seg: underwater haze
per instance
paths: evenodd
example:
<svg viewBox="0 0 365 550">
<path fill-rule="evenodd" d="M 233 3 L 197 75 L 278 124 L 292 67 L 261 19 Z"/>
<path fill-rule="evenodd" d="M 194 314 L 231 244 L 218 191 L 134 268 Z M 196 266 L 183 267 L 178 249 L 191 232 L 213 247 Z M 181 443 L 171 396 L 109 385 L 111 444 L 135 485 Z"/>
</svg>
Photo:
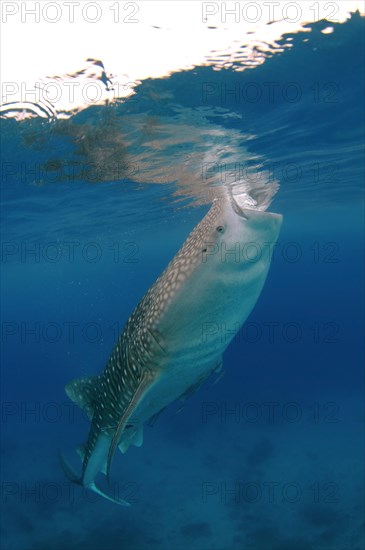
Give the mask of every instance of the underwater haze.
<svg viewBox="0 0 365 550">
<path fill-rule="evenodd" d="M 132 95 L 59 116 L 49 106 L 9 105 L 3 110 L 1 156 L 2 259 L 1 296 L 2 355 L 1 360 L 1 550 L 346 550 L 364 550 L 364 100 L 364 18 L 357 12 L 341 24 L 323 20 L 308 25 L 301 31 L 283 35 L 274 50 L 260 49 L 260 62 L 249 65 L 245 58 L 219 70 L 210 63 L 136 83 Z M 75 448 L 86 440 L 89 423 L 80 409 L 69 400 L 63 388 L 71 379 L 100 373 L 128 316 L 226 185 L 252 207 L 282 214 L 284 220 L 267 279 L 256 306 L 227 349 L 223 358 L 223 376 L 214 376 L 185 401 L 171 404 L 144 432 L 144 444 L 114 457 L 109 490 L 105 480 L 103 487 L 132 504 L 123 508 L 67 480 L 59 463 L 59 449 L 81 471 Z M 213 332 L 228 340 L 232 328 L 213 321 L 202 329 L 202 345 Z M 95 80 L 108 87 L 99 60 L 90 60 Z"/>
</svg>

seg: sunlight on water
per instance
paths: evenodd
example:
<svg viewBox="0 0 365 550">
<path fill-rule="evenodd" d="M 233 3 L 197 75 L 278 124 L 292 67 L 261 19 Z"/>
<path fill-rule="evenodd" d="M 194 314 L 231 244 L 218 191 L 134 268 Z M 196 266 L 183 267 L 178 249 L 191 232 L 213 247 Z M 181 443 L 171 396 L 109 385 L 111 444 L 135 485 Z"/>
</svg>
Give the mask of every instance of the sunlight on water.
<svg viewBox="0 0 365 550">
<path fill-rule="evenodd" d="M 290 45 L 290 41 L 278 44 L 285 33 L 310 32 L 306 25 L 323 18 L 341 24 L 356 10 L 365 13 L 362 1 L 350 0 L 342 4 L 294 3 L 254 3 L 229 5 L 212 2 L 193 2 L 187 10 L 184 2 L 178 1 L 171 5 L 156 1 L 153 5 L 130 2 L 122 8 L 120 4 L 108 1 L 90 6 L 47 6 L 36 3 L 34 9 L 22 2 L 18 6 L 9 4 L 3 8 L 3 38 L 10 45 L 14 43 L 12 56 L 2 56 L 2 102 L 14 104 L 5 107 L 5 112 L 22 118 L 33 115 L 47 117 L 53 116 L 66 117 L 87 106 L 130 96 L 139 83 L 149 78 L 160 78 L 198 66 L 205 66 L 220 70 L 229 68 L 238 71 L 253 68 Z M 99 22 L 112 24 L 118 32 L 110 33 L 107 26 L 99 26 L 95 36 L 92 25 Z M 15 44 L 20 29 L 27 46 L 24 51 Z M 62 48 L 47 48 L 52 42 L 62 44 Z M 24 102 L 24 96 L 31 96 L 32 100 Z M 98 56 L 92 55 L 97 50 Z"/>
<path fill-rule="evenodd" d="M 289 81 L 280 89 L 269 68 L 275 60 L 294 47 L 293 37 L 303 35 L 302 41 L 312 45 L 314 30 L 308 22 L 314 15 L 314 7 L 301 8 L 300 14 L 286 11 L 284 19 L 271 12 L 262 15 L 258 24 L 250 11 L 239 25 L 227 15 L 223 21 L 214 4 L 201 6 L 203 12 L 191 30 L 191 40 L 179 46 L 185 51 L 184 63 L 176 54 L 175 45 L 171 50 L 173 55 L 162 58 L 171 66 L 158 68 L 137 49 L 121 60 L 108 57 L 108 62 L 85 55 L 85 62 L 74 72 L 52 75 L 52 64 L 46 69 L 50 72 L 32 83 L 28 78 L 18 85 L 5 78 L 15 74 L 16 64 L 10 66 L 5 59 L 1 117 L 22 123 L 21 133 L 24 144 L 41 156 L 35 163 L 35 177 L 28 182 L 40 187 L 55 181 L 115 182 L 127 180 L 142 184 L 173 184 L 177 187 L 175 196 L 194 197 L 196 203 L 208 203 L 219 194 L 221 186 L 230 185 L 246 206 L 266 210 L 279 189 L 280 174 L 276 174 L 267 158 L 251 146 L 266 135 L 255 133 L 249 120 L 256 104 L 262 103 L 266 117 L 271 120 L 270 104 L 282 101 L 295 110 L 303 94 L 300 81 Z M 177 44 L 186 28 L 186 11 L 177 3 L 182 16 L 172 25 L 168 9 L 165 13 L 166 23 L 155 28 L 153 10 L 146 9 L 144 21 L 133 40 L 137 40 L 141 32 L 155 45 L 168 33 Z M 321 33 L 329 36 L 349 16 L 349 9 L 359 8 L 359 2 L 350 2 L 338 10 L 331 26 L 324 24 Z M 196 98 L 187 105 L 183 94 L 177 93 L 172 83 L 184 74 L 189 75 L 188 88 L 180 78 L 186 98 L 191 91 Z M 5 11 L 9 32 L 16 23 L 15 16 L 26 17 L 22 6 L 20 12 Z M 42 69 L 42 60 L 37 58 L 38 63 L 32 64 L 33 76 Z M 272 140 L 283 122 L 273 119 Z M 68 64 L 68 50 L 63 48 L 63 66 Z M 267 78 L 260 78 L 260 71 L 265 76 L 263 67 L 268 64 Z M 62 154 L 57 153 L 57 143 L 63 143 Z M 34 15 L 42 26 L 42 13 Z M 125 27 L 129 38 L 132 26 Z M 90 37 L 85 35 L 84 50 Z M 10 166 L 6 177 L 13 177 Z M 134 71 L 129 70 L 133 59 Z M 75 64 L 69 60 L 70 69 Z M 55 56 L 54 65 L 59 63 Z"/>
</svg>

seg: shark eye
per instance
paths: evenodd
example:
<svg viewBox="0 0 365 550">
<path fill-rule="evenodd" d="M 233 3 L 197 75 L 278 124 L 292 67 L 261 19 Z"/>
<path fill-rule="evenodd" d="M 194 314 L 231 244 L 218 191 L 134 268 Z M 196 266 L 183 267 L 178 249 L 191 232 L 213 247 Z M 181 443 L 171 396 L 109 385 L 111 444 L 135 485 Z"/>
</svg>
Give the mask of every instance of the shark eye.
<svg viewBox="0 0 365 550">
<path fill-rule="evenodd" d="M 220 233 L 222 233 L 224 231 L 224 227 L 220 225 L 216 227 L 216 231 Z"/>
</svg>

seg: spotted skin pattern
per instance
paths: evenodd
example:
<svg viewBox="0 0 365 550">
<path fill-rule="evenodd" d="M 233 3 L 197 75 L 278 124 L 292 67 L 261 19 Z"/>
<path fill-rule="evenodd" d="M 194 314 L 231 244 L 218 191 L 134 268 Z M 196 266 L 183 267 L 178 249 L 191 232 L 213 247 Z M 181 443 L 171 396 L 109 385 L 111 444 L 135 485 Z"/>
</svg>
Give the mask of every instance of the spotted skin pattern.
<svg viewBox="0 0 365 550">
<path fill-rule="evenodd" d="M 214 235 L 218 219 L 222 210 L 220 201 L 215 201 L 209 212 L 190 234 L 180 250 L 144 296 L 130 317 L 114 348 L 102 374 L 91 379 L 83 378 L 70 382 L 65 389 L 68 395 L 84 408 L 92 422 L 87 442 L 84 447 L 83 470 L 84 472 L 92 455 L 100 432 L 112 437 L 118 426 L 120 419 L 130 403 L 146 372 L 151 381 L 158 375 L 162 360 L 167 351 L 158 331 L 159 322 L 168 308 L 172 299 L 202 260 L 202 245 L 210 234 Z"/>
</svg>

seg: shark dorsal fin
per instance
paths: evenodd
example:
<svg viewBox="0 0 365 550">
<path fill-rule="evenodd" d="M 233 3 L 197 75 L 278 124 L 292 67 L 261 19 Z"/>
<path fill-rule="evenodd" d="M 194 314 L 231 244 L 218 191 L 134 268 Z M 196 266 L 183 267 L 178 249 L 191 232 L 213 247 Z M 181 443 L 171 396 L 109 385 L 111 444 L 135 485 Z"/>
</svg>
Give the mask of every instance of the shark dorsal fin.
<svg viewBox="0 0 365 550">
<path fill-rule="evenodd" d="M 100 378 L 98 375 L 93 377 L 84 377 L 73 380 L 66 385 L 65 388 L 66 393 L 72 401 L 78 405 L 81 409 L 85 411 L 90 421 L 93 417 L 94 411 L 94 403 L 97 398 L 97 394 Z"/>
</svg>

